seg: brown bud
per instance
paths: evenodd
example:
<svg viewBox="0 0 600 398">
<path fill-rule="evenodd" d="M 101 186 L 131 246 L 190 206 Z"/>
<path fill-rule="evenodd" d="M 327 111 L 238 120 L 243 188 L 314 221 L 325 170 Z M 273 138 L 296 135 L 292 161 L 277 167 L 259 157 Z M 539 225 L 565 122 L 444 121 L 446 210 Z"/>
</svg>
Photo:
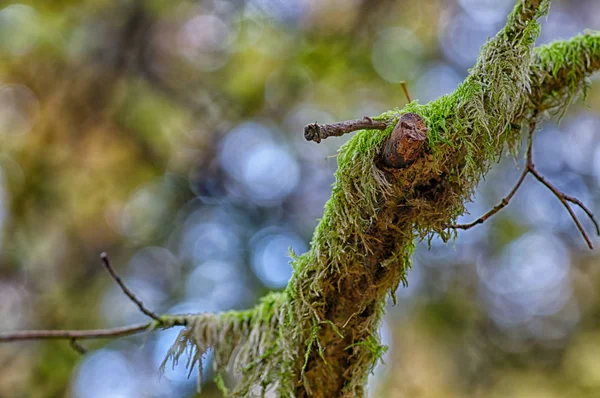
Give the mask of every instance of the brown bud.
<svg viewBox="0 0 600 398">
<path fill-rule="evenodd" d="M 401 116 L 390 136 L 386 141 L 384 145 L 383 156 L 383 162 L 386 167 L 393 168 L 400 168 L 408 166 L 416 160 L 421 154 L 422 146 L 426 139 L 428 130 L 422 118 L 418 115 L 414 113 L 407 113 Z"/>
</svg>

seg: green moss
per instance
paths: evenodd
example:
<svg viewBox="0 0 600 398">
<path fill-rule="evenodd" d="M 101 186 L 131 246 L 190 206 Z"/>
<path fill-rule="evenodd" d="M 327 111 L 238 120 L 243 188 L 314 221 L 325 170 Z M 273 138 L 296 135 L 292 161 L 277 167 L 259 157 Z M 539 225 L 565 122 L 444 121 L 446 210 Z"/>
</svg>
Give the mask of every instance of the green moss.
<svg viewBox="0 0 600 398">
<path fill-rule="evenodd" d="M 533 104 L 539 111 L 551 114 L 558 114 L 561 119 L 567 109 L 577 98 L 581 92 L 585 93 L 589 84 L 586 79 L 589 74 L 600 68 L 600 32 L 586 32 L 585 34 L 576 36 L 568 40 L 556 41 L 540 47 L 536 49 L 531 70 L 532 82 L 540 89 L 532 94 Z"/>
<path fill-rule="evenodd" d="M 282 341 L 278 329 L 284 319 L 287 299 L 285 293 L 272 293 L 262 298 L 255 308 L 245 311 L 229 311 L 218 315 L 212 314 L 184 315 L 175 317 L 180 322 L 185 319 L 187 326 L 180 334 L 161 366 L 162 371 L 169 361 L 176 367 L 182 355 L 186 354 L 187 358 L 186 366 L 191 370 L 197 365 L 199 372 L 198 390 L 200 389 L 202 373 L 201 359 L 208 349 L 213 348 L 213 368 L 217 375 L 217 384 L 223 392 L 233 396 L 248 396 L 253 389 L 265 380 L 273 382 L 281 376 L 280 372 L 281 368 L 273 363 L 271 357 L 282 358 Z M 234 390 L 230 391 L 226 388 L 223 377 L 231 364 L 243 381 L 237 384 Z"/>
<path fill-rule="evenodd" d="M 344 349 L 348 350 L 360 347 L 367 349 L 376 359 L 375 363 L 370 364 L 370 370 L 371 374 L 374 371 L 375 367 L 379 361 L 383 364 L 386 364 L 383 360 L 383 355 L 387 352 L 388 348 L 387 346 L 381 344 L 379 336 L 370 336 L 364 340 L 360 341 L 349 346 Z"/>
</svg>

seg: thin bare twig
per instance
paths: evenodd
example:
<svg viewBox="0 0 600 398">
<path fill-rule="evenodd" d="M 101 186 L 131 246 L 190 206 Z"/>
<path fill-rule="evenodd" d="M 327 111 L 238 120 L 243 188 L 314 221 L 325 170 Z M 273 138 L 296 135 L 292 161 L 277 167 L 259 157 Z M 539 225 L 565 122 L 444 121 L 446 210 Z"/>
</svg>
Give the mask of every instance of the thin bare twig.
<svg viewBox="0 0 600 398">
<path fill-rule="evenodd" d="M 86 339 L 109 338 L 116 338 L 138 333 L 148 330 L 153 326 L 154 322 L 131 325 L 122 327 L 102 329 L 80 330 L 29 330 L 10 332 L 4 332 L 0 333 L 0 343 L 5 342 L 32 340 L 57 340 L 62 339 L 77 340 Z"/>
<path fill-rule="evenodd" d="M 363 118 L 327 124 L 318 124 L 317 122 L 306 125 L 304 129 L 304 136 L 307 141 L 314 141 L 319 144 L 324 139 L 334 136 L 341 136 L 359 130 L 369 129 L 384 130 L 391 125 L 394 121 L 393 119 L 383 120 L 375 120 L 365 115 Z M 400 82 L 404 93 L 408 102 L 412 101 L 407 88 L 407 84 L 404 80 Z"/>
<path fill-rule="evenodd" d="M 536 125 L 533 121 L 530 126 L 526 166 L 518 181 L 510 192 L 499 204 L 495 206 L 489 211 L 471 223 L 451 225 L 448 228 L 468 230 L 476 225 L 481 224 L 489 218 L 508 205 L 510 201 L 523 182 L 525 178 L 528 174 L 532 174 L 537 180 L 545 186 L 559 199 L 570 215 L 589 248 L 594 249 L 591 240 L 568 202 L 573 203 L 581 208 L 591 220 L 595 227 L 597 235 L 600 236 L 600 226 L 594 215 L 581 201 L 574 197 L 565 194 L 544 178 L 536 169 L 533 161 L 532 150 L 533 136 Z"/>
<path fill-rule="evenodd" d="M 407 82 L 405 81 L 401 81 L 400 83 L 404 92 L 406 98 L 409 103 L 412 102 L 412 101 L 407 88 Z"/>
<path fill-rule="evenodd" d="M 570 215 L 587 244 L 592 251 L 593 246 L 589 237 L 568 202 L 570 202 L 575 204 L 584 210 L 595 226 L 597 234 L 600 235 L 600 229 L 599 225 L 591 211 L 577 199 L 567 195 L 560 191 L 537 172 L 533 166 L 530 170 L 531 174 L 540 182 L 553 192 L 554 195 L 559 199 Z"/>
<path fill-rule="evenodd" d="M 101 258 L 104 265 L 111 276 L 121 288 L 124 293 L 134 302 L 143 313 L 154 320 L 151 322 L 114 328 L 83 330 L 28 330 L 9 332 L 0 332 L 0 343 L 18 341 L 35 340 L 68 339 L 72 347 L 77 351 L 83 354 L 87 351 L 77 340 L 103 338 L 116 338 L 130 335 L 153 329 L 157 327 L 185 326 L 186 322 L 184 318 L 178 319 L 171 319 L 167 322 L 151 311 L 147 309 L 137 297 L 124 283 L 114 270 L 106 253 L 102 253 Z"/>
<path fill-rule="evenodd" d="M 367 116 L 362 117 L 364 118 L 328 124 L 320 124 L 316 123 L 308 124 L 304 129 L 304 136 L 306 140 L 320 143 L 322 139 L 325 139 L 332 136 L 340 136 L 357 130 L 370 129 L 384 130 L 388 127 L 392 120 L 387 120 L 383 121 L 379 120 L 375 120 Z"/>
<path fill-rule="evenodd" d="M 450 228 L 467 230 L 475 226 L 483 223 L 492 216 L 508 205 L 510 201 L 514 195 L 521 185 L 525 178 L 530 171 L 526 168 L 521 175 L 513 188 L 507 196 L 501 200 L 501 202 L 495 206 L 490 210 L 486 213 L 474 221 L 470 223 L 464 224 L 459 224 L 451 225 Z"/>
<path fill-rule="evenodd" d="M 449 226 L 449 228 L 467 230 L 477 225 L 481 224 L 507 206 L 514 195 L 522 184 L 530 170 L 529 169 L 527 164 L 515 185 L 506 197 L 502 199 L 500 203 L 495 206 L 490 210 L 486 213 L 474 221 L 470 223 L 466 224 L 457 224 Z M 530 133 L 528 144 L 528 158 L 531 151 L 532 143 L 532 136 Z"/>
<path fill-rule="evenodd" d="M 116 273 L 111 265 L 110 261 L 107 254 L 104 251 L 101 255 L 101 259 L 105 267 L 111 276 L 120 287 L 125 294 L 137 305 L 141 312 L 158 322 L 159 324 L 163 323 L 162 319 L 156 314 L 150 310 L 146 308 L 140 299 L 130 290 Z"/>
<path fill-rule="evenodd" d="M 72 338 L 71 340 L 70 338 L 70 345 L 74 350 L 83 355 L 87 353 L 87 349 L 82 345 L 78 342 L 76 338 Z"/>
</svg>

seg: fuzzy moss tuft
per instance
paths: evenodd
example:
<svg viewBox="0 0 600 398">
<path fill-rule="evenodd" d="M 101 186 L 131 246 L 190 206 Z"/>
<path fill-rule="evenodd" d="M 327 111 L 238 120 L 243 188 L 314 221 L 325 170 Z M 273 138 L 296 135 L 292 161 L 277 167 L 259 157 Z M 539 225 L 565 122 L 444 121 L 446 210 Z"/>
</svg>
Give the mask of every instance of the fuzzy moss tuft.
<svg viewBox="0 0 600 398">
<path fill-rule="evenodd" d="M 185 321 L 187 325 L 180 333 L 161 366 L 162 373 L 168 363 L 175 367 L 184 353 L 187 357 L 186 367 L 191 371 L 198 365 L 198 392 L 202 382 L 202 357 L 210 348 L 214 350 L 212 365 L 216 375 L 217 384 L 222 391 L 229 396 L 247 397 L 262 394 L 272 385 L 290 376 L 281 373 L 286 370 L 285 362 L 286 358 L 279 329 L 284 328 L 288 304 L 285 293 L 271 293 L 263 298 L 255 308 L 245 311 L 230 311 L 216 315 L 212 314 L 185 315 L 177 316 L 179 322 Z M 231 391 L 226 387 L 225 376 L 230 369 L 239 380 Z M 283 396 L 291 396 L 291 386 L 286 386 L 287 394 L 282 384 Z"/>
</svg>

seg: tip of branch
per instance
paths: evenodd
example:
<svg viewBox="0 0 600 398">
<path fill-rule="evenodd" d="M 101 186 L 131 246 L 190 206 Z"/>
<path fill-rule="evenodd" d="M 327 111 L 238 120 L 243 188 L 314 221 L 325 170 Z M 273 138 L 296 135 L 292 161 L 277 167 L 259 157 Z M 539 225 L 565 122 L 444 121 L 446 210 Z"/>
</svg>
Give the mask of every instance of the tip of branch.
<svg viewBox="0 0 600 398">
<path fill-rule="evenodd" d="M 108 256 L 106 252 L 102 252 L 100 255 L 101 260 L 105 260 L 109 257 Z"/>
<path fill-rule="evenodd" d="M 305 126 L 304 131 L 304 136 L 307 141 L 314 141 L 318 143 L 320 143 L 321 140 L 319 132 L 319 126 L 316 121 L 314 124 L 309 124 Z"/>
<path fill-rule="evenodd" d="M 386 167 L 394 168 L 398 169 L 411 164 L 420 156 L 422 147 L 426 140 L 427 136 L 428 130 L 422 118 L 418 115 L 414 113 L 407 113 L 402 115 L 387 141 L 384 145 L 383 160 Z"/>
</svg>

